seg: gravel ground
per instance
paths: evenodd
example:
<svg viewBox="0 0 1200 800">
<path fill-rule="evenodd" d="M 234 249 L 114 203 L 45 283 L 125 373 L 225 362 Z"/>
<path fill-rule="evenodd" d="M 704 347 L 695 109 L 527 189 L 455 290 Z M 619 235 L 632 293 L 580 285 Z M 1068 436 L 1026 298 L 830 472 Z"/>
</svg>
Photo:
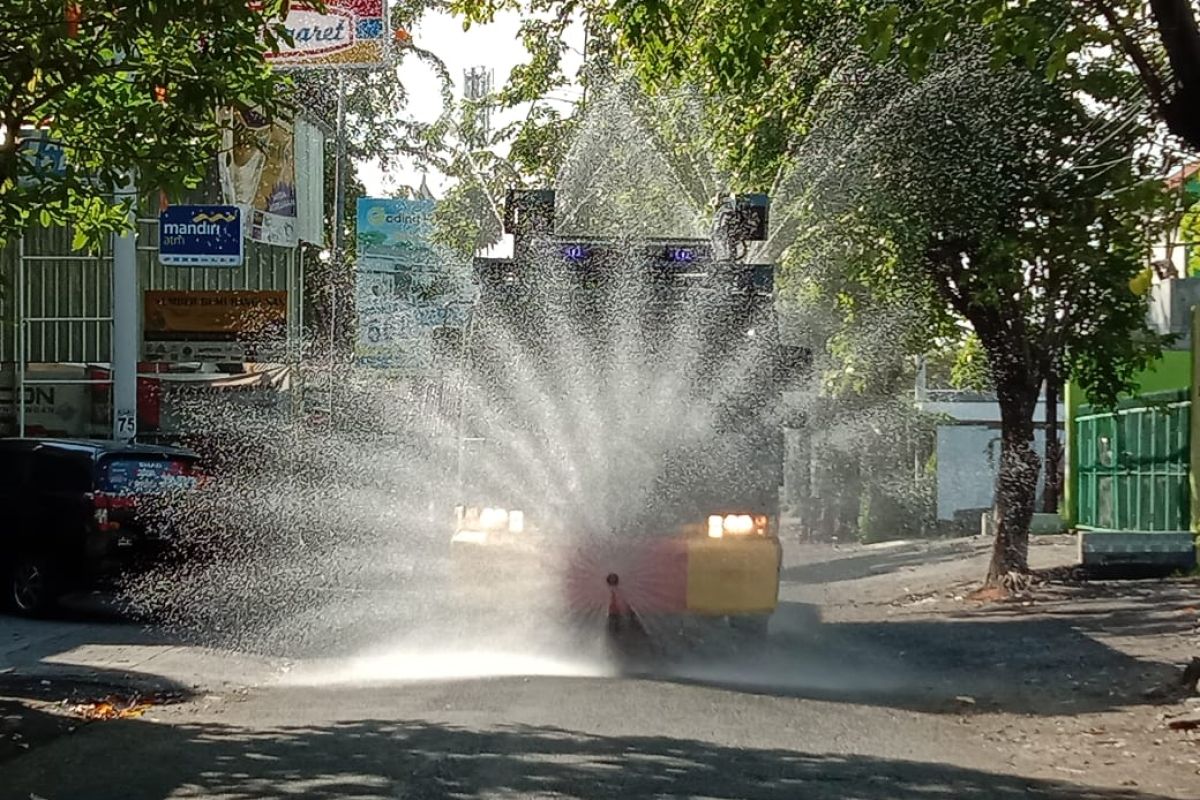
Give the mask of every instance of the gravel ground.
<svg viewBox="0 0 1200 800">
<path fill-rule="evenodd" d="M 843 547 L 796 544 L 788 549 L 789 598 L 821 608 L 823 635 L 866 630 L 882 652 L 898 655 L 914 676 L 921 676 L 931 708 L 950 699 L 963 731 L 995 744 L 1012 768 L 1029 775 L 1072 776 L 1102 787 L 1138 787 L 1173 796 L 1200 798 L 1200 731 L 1170 730 L 1169 721 L 1200 713 L 1200 699 L 1166 696 L 1158 690 L 1171 684 L 1188 660 L 1200 655 L 1200 580 L 1193 578 L 1046 583 L 1003 602 L 977 602 L 969 599 L 986 569 L 990 543 L 973 538 L 929 543 L 922 542 Z M 1073 536 L 1035 537 L 1030 562 L 1041 569 L 1077 563 Z"/>
</svg>

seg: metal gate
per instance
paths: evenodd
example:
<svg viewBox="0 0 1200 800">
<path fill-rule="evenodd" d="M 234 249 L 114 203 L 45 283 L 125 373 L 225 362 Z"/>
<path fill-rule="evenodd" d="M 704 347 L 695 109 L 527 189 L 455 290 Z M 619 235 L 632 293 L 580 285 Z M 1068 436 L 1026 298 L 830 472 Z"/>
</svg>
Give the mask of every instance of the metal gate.
<svg viewBox="0 0 1200 800">
<path fill-rule="evenodd" d="M 1086 529 L 1138 532 L 1182 532 L 1190 529 L 1189 461 L 1190 457 L 1190 401 L 1188 392 L 1184 390 L 1149 394 L 1122 402 L 1113 410 L 1103 412 L 1084 405 L 1076 416 L 1073 444 L 1078 447 L 1077 489 L 1079 527 Z"/>
</svg>

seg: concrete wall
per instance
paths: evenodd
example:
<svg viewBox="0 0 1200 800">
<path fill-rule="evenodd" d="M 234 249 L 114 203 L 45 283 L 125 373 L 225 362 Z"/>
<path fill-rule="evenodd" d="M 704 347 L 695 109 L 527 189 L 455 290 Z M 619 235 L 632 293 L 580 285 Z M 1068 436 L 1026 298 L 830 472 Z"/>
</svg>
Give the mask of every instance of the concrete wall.
<svg viewBox="0 0 1200 800">
<path fill-rule="evenodd" d="M 938 426 L 937 435 L 937 517 L 939 521 L 951 521 L 959 511 L 981 511 L 992 506 L 1000 455 L 1000 431 L 997 426 L 983 423 Z M 1044 452 L 1045 432 L 1038 429 L 1035 433 L 1035 448 L 1039 454 Z M 1045 472 L 1039 475 L 1038 493 L 1043 491 Z"/>
<path fill-rule="evenodd" d="M 1162 334 L 1172 334 L 1178 337 L 1171 347 L 1177 350 L 1186 350 L 1191 348 L 1191 310 L 1200 300 L 1200 276 L 1190 278 L 1178 278 L 1159 282 L 1152 287 L 1149 295 L 1148 321 L 1151 328 Z"/>
</svg>

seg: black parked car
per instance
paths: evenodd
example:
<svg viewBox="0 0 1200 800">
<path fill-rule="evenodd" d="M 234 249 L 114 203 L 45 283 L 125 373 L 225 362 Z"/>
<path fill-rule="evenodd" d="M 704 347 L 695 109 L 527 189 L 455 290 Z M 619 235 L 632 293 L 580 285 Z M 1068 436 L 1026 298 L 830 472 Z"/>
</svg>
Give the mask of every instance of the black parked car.
<svg viewBox="0 0 1200 800">
<path fill-rule="evenodd" d="M 98 440 L 0 439 L 0 505 L 6 518 L 0 526 L 0 576 L 3 580 L 1 602 L 19 613 L 34 615 L 48 611 L 63 594 L 95 585 L 161 550 L 169 531 L 164 529 L 160 512 L 168 495 L 177 491 L 192 491 L 200 479 L 197 454 L 183 449 Z"/>
</svg>

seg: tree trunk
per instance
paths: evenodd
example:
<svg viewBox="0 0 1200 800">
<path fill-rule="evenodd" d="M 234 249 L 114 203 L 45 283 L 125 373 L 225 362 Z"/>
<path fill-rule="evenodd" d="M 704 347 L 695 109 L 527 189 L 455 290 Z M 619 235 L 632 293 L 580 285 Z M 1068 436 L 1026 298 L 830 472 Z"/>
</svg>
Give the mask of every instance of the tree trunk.
<svg viewBox="0 0 1200 800">
<path fill-rule="evenodd" d="M 1194 148 L 1200 148 L 1200 115 L 1196 111 L 1196 102 L 1200 97 L 1200 32 L 1191 0 L 1150 0 L 1150 7 L 1171 69 L 1163 71 L 1171 84 L 1169 97 L 1164 98 L 1163 118 L 1171 132 L 1183 139 Z"/>
<path fill-rule="evenodd" d="M 1062 459 L 1062 446 L 1059 438 L 1057 408 L 1059 397 L 1059 378 L 1052 373 L 1046 382 L 1046 402 L 1045 457 L 1045 476 L 1042 509 L 1043 513 L 1052 514 L 1058 512 L 1058 504 L 1062 489 L 1060 468 Z"/>
<path fill-rule="evenodd" d="M 989 586 L 1000 585 L 1012 574 L 1028 574 L 1029 528 L 1034 510 L 1040 461 L 1033 447 L 1033 419 L 1039 385 L 1035 383 L 1031 389 L 1026 380 L 1017 385 L 997 386 L 1001 415 L 1001 456 L 995 496 L 994 513 L 996 531 L 992 557 L 986 581 Z"/>
</svg>

